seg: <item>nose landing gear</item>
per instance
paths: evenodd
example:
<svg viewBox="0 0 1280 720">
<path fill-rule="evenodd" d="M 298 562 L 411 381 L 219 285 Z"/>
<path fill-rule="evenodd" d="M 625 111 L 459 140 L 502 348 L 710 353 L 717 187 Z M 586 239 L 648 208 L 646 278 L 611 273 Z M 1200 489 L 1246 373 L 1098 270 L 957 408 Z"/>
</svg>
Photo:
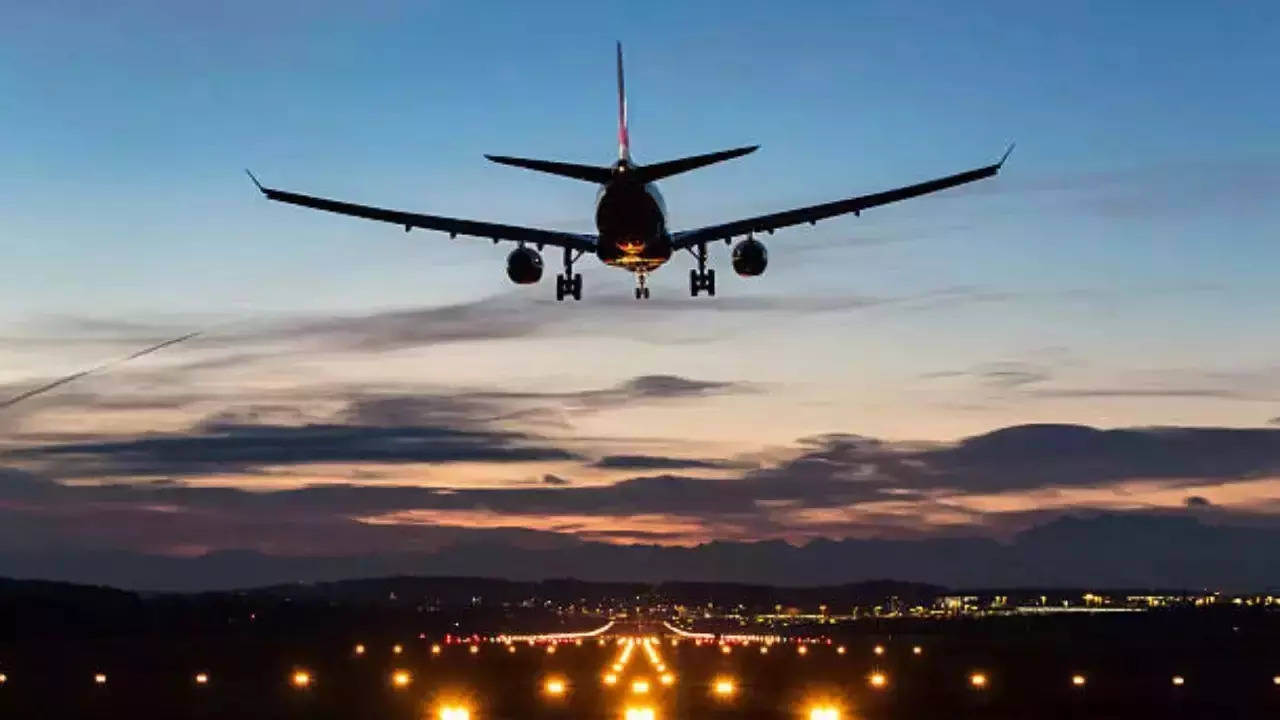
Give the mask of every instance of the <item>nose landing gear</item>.
<svg viewBox="0 0 1280 720">
<path fill-rule="evenodd" d="M 573 263 L 575 259 L 570 249 L 564 248 L 564 260 L 565 272 L 556 276 L 556 301 L 562 301 L 567 297 L 571 297 L 575 300 L 581 300 L 582 294 L 582 275 L 573 273 Z"/>
<path fill-rule="evenodd" d="M 635 297 L 637 300 L 642 299 L 648 299 L 650 296 L 649 288 L 646 286 L 647 274 L 643 272 L 636 272 L 637 282 L 637 286 L 635 289 Z"/>
</svg>

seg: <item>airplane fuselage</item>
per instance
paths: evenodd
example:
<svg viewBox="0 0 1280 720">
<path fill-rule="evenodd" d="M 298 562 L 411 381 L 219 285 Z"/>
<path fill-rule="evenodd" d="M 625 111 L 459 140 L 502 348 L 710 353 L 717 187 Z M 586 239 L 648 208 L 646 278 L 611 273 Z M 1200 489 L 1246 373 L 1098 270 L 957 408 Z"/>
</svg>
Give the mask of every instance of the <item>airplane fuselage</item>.
<svg viewBox="0 0 1280 720">
<path fill-rule="evenodd" d="M 665 203 L 655 184 L 642 182 L 629 174 L 633 167 L 628 161 L 619 161 L 614 167 L 614 177 L 601 188 L 597 196 L 595 218 L 598 235 L 597 256 L 606 264 L 642 274 L 647 274 L 665 263 L 673 254 L 667 227 Z"/>
</svg>

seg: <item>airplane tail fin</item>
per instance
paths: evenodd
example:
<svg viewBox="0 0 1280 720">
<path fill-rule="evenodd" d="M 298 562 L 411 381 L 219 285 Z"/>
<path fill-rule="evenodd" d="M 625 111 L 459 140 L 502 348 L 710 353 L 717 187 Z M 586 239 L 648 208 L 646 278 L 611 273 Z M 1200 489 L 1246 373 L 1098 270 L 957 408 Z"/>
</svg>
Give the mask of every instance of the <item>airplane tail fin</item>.
<svg viewBox="0 0 1280 720">
<path fill-rule="evenodd" d="M 622 50 L 620 40 L 616 45 L 617 92 L 618 98 L 618 128 L 619 160 L 630 161 L 629 135 L 627 113 L 627 106 L 624 79 Z"/>
</svg>

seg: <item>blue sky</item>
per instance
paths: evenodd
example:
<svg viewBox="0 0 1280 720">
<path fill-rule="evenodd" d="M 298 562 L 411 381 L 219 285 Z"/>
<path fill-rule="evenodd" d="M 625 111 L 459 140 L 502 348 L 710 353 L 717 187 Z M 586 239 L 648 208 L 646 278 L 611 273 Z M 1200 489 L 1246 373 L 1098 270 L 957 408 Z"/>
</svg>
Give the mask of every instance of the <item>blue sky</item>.
<svg viewBox="0 0 1280 720">
<path fill-rule="evenodd" d="M 802 438 L 845 432 L 899 441 L 950 441 L 1021 422 L 1068 422 L 1108 427 L 1162 425 L 1260 427 L 1280 413 L 1278 219 L 1280 10 L 1274 3 L 896 3 L 390 3 L 124 2 L 101 7 L 67 3 L 0 5 L 0 384 L 14 392 L 167 337 L 208 326 L 209 336 L 79 385 L 0 421 L 17 445 L 58 437 L 191 432 L 220 417 L 292 423 L 350 417 L 342 399 L 389 391 L 509 401 L 557 406 L 556 424 L 535 429 L 568 440 L 767 465 L 795 454 Z M 673 227 L 681 228 L 869 192 L 991 162 L 1011 139 L 1019 146 L 1000 177 L 983 183 L 772 236 L 770 269 L 761 279 L 732 278 L 724 246 L 713 249 L 721 297 L 689 299 L 682 256 L 653 277 L 654 301 L 631 303 L 629 276 L 587 260 L 585 301 L 556 306 L 550 282 L 514 289 L 502 272 L 506 248 L 270 204 L 255 193 L 242 168 L 279 187 L 396 208 L 590 232 L 594 187 L 486 163 L 486 152 L 605 164 L 614 157 L 613 41 L 625 45 L 633 153 L 641 163 L 760 142 L 755 155 L 663 182 Z M 555 467 L 451 466 L 448 483 L 429 467 L 399 468 L 400 481 L 500 486 L 563 471 L 600 484 L 623 478 L 569 461 Z M 388 469 L 350 463 L 271 477 L 284 486 L 343 480 Z M 627 384 L 656 374 L 704 382 L 651 396 Z M 1277 489 L 1264 483 L 1213 499 L 1246 504 Z M 209 483 L 264 483 L 232 475 L 197 479 Z M 1178 505 L 1176 492 L 1151 501 Z"/>
</svg>

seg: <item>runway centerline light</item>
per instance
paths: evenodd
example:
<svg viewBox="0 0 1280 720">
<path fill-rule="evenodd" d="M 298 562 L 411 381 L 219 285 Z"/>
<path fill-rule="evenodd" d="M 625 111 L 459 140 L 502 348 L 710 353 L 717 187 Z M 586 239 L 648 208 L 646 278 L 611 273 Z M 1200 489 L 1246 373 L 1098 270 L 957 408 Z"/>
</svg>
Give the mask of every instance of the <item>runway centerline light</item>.
<svg viewBox="0 0 1280 720">
<path fill-rule="evenodd" d="M 403 650 L 403 646 L 399 644 L 393 645 L 393 654 L 397 655 L 402 654 Z"/>
<path fill-rule="evenodd" d="M 842 645 L 838 646 L 836 650 L 837 654 L 842 655 L 846 654 L 846 647 Z"/>
<path fill-rule="evenodd" d="M 873 649 L 874 654 L 878 656 L 882 656 L 885 652 L 885 648 L 881 645 L 876 645 Z"/>
<path fill-rule="evenodd" d="M 442 650 L 441 646 L 437 644 L 433 644 L 430 650 L 431 654 L 436 655 L 441 654 Z"/>
<path fill-rule="evenodd" d="M 618 678 L 615 673 L 608 673 L 603 676 L 603 681 L 605 685 L 612 686 L 617 684 Z"/>
<path fill-rule="evenodd" d="M 508 645 L 507 649 L 509 654 L 514 654 L 517 650 L 515 645 Z"/>
<path fill-rule="evenodd" d="M 837 707 L 826 705 L 820 705 L 810 708 L 808 715 L 808 720 L 839 720 L 840 713 Z"/>
<path fill-rule="evenodd" d="M 565 681 L 559 678 L 550 678 L 544 682 L 544 692 L 549 696 L 556 697 L 563 696 L 567 689 Z"/>
<path fill-rule="evenodd" d="M 660 683 L 664 686 L 669 686 L 673 685 L 675 681 L 675 676 L 671 673 L 667 672 L 660 675 Z"/>
<path fill-rule="evenodd" d="M 624 712 L 624 720 L 655 720 L 656 715 L 654 709 L 650 707 L 628 707 Z"/>
<path fill-rule="evenodd" d="M 1278 675 L 1273 677 L 1273 684 L 1280 687 L 1280 675 Z M 3 675 L 0 675 L 0 683 L 3 683 L 4 680 Z"/>
<path fill-rule="evenodd" d="M 555 654 L 556 650 L 556 646 L 553 644 L 549 644 L 546 649 L 546 654 Z"/>
<path fill-rule="evenodd" d="M 8 679 L 7 675 L 3 673 L 0 673 L 0 685 L 7 683 Z"/>
<path fill-rule="evenodd" d="M 408 688 L 412 681 L 412 676 L 410 672 L 406 670 L 397 670 L 392 673 L 391 680 L 393 687 L 400 689 Z"/>
<path fill-rule="evenodd" d="M 913 655 L 921 655 L 923 651 L 921 646 L 913 646 L 912 651 Z"/>
<path fill-rule="evenodd" d="M 203 672 L 199 672 L 194 677 L 195 683 L 198 685 L 204 685 L 208 684 L 209 678 L 208 674 Z"/>
<path fill-rule="evenodd" d="M 1180 675 L 1176 675 L 1171 678 L 1172 685 L 1182 687 L 1185 683 L 1185 678 Z"/>
<path fill-rule="evenodd" d="M 95 684 L 101 685 L 105 685 L 107 681 L 107 676 L 102 673 L 97 673 L 94 677 Z"/>
<path fill-rule="evenodd" d="M 882 672 L 876 671 L 869 675 L 868 680 L 869 684 L 874 688 L 878 689 L 882 689 L 886 687 L 888 683 L 888 679 L 886 674 Z"/>
<path fill-rule="evenodd" d="M 730 645 L 725 644 L 721 646 L 721 650 L 722 654 L 728 655 L 733 651 Z"/>
<path fill-rule="evenodd" d="M 357 656 L 361 656 L 365 654 L 366 650 L 365 646 L 362 644 L 357 644 L 354 648 L 354 652 Z"/>
<path fill-rule="evenodd" d="M 644 679 L 637 679 L 632 682 L 631 687 L 631 692 L 634 694 L 647 694 L 650 689 L 650 683 Z"/>
<path fill-rule="evenodd" d="M 1071 681 L 1072 685 L 1076 687 L 1081 687 L 1085 686 L 1087 681 L 1085 676 L 1081 674 L 1076 674 L 1072 676 Z"/>
<path fill-rule="evenodd" d="M 298 670 L 293 673 L 290 679 L 293 686 L 299 689 L 304 689 L 310 686 L 314 680 L 308 671 L 302 670 Z"/>
<path fill-rule="evenodd" d="M 469 653 L 473 655 L 478 654 L 480 650 L 479 646 L 474 644 L 469 647 Z"/>
<path fill-rule="evenodd" d="M 975 672 L 970 675 L 969 680 L 971 686 L 975 689 L 984 689 L 988 683 L 988 678 L 983 672 Z"/>
<path fill-rule="evenodd" d="M 805 645 L 800 645 L 797 649 L 797 653 L 802 656 L 807 654 L 809 648 Z"/>
<path fill-rule="evenodd" d="M 712 689 L 714 694 L 721 698 L 727 698 L 733 696 L 736 692 L 736 684 L 731 678 L 717 678 L 713 684 Z"/>
<path fill-rule="evenodd" d="M 764 645 L 762 645 L 759 650 L 760 654 L 764 655 L 768 654 L 769 650 L 768 646 Z"/>
</svg>

